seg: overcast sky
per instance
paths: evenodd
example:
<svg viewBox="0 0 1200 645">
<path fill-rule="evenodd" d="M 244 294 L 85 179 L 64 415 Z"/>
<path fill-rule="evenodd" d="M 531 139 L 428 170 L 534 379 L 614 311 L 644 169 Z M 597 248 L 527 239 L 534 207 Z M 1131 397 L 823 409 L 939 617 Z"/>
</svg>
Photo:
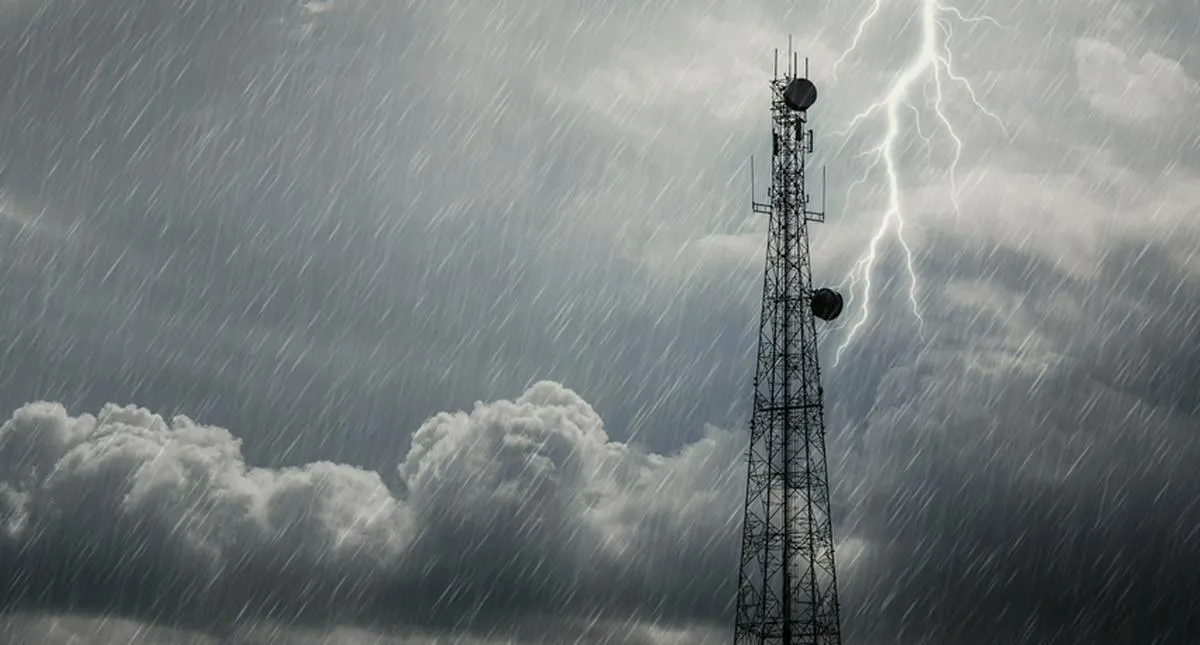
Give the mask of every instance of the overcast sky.
<svg viewBox="0 0 1200 645">
<path fill-rule="evenodd" d="M 828 222 L 813 227 L 814 276 L 851 296 L 843 320 L 821 330 L 843 626 L 847 643 L 1197 643 L 1200 632 L 1200 280 L 1200 12 L 1192 0 L 966 3 L 940 11 L 934 51 L 924 45 L 919 0 L 887 1 L 845 57 L 872 2 L 396 1 L 0 0 L 0 409 L 0 580 L 0 640 L 16 643 L 717 643 L 730 641 L 765 224 L 749 211 L 749 157 L 767 163 L 772 50 L 792 37 L 821 93 L 812 115 L 818 164 L 828 167 Z M 885 111 L 854 122 L 928 51 L 946 52 L 979 101 L 943 71 L 942 123 L 931 68 L 914 84 L 893 138 L 906 241 L 917 278 L 914 308 L 902 244 L 886 231 L 867 270 L 855 273 L 888 211 L 888 179 L 871 152 L 889 138 Z"/>
</svg>

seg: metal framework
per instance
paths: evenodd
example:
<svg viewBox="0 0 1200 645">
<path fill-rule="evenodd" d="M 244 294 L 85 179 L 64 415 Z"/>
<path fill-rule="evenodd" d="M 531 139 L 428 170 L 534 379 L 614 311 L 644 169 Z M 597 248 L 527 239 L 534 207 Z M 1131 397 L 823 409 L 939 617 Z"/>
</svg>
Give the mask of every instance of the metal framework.
<svg viewBox="0 0 1200 645">
<path fill-rule="evenodd" d="M 787 74 L 779 76 L 777 57 L 775 78 L 771 81 L 773 134 L 772 177 L 768 203 L 752 202 L 754 211 L 770 216 L 748 460 L 748 471 L 734 644 L 841 644 L 823 413 L 823 393 L 818 362 L 815 311 L 826 320 L 838 315 L 821 315 L 812 286 L 807 223 L 824 221 L 824 212 L 810 210 L 805 178 L 807 159 L 813 146 L 812 130 L 808 128 L 807 107 L 816 99 L 815 87 L 799 76 L 797 57 L 789 52 Z M 811 89 L 812 97 L 799 110 L 792 94 L 797 84 Z M 836 294 L 838 312 L 842 301 Z"/>
</svg>

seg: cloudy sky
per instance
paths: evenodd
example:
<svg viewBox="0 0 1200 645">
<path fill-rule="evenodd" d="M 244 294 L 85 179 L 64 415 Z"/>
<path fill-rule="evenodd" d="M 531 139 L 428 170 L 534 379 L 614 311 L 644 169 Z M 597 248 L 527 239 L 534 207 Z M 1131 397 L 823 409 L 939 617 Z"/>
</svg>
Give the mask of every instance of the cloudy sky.
<svg viewBox="0 0 1200 645">
<path fill-rule="evenodd" d="M 821 331 L 844 634 L 848 643 L 1197 643 L 1200 630 L 1200 265 L 1200 14 L 1192 0 L 966 2 L 939 10 L 927 31 L 920 0 L 886 1 L 847 55 L 872 2 L 748 2 L 285 0 L 0 0 L 0 581 L 0 641 L 16 643 L 647 643 L 718 643 L 730 640 L 765 223 L 749 212 L 748 158 L 769 153 L 768 91 L 772 51 L 792 34 L 822 94 L 812 114 L 818 163 L 828 167 L 828 222 L 814 228 L 815 277 L 852 295 L 844 320 Z M 914 80 L 891 137 L 915 289 L 894 229 L 883 232 L 868 270 L 855 272 L 888 212 L 888 181 L 872 151 L 889 139 L 886 109 L 849 126 L 929 51 L 950 58 L 979 101 L 935 63 Z M 932 108 L 939 77 L 945 125 Z"/>
</svg>

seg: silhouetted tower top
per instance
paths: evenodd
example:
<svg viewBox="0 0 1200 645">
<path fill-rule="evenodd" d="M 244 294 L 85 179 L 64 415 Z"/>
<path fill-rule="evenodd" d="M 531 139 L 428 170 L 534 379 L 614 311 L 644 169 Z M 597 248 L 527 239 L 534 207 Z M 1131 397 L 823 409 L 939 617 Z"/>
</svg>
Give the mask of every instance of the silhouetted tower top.
<svg viewBox="0 0 1200 645">
<path fill-rule="evenodd" d="M 752 202 L 754 211 L 769 216 L 769 223 L 748 461 L 747 485 L 734 643 L 837 644 L 841 641 L 824 429 L 823 399 L 817 350 L 816 320 L 836 320 L 845 305 L 840 294 L 828 288 L 812 288 L 808 223 L 824 221 L 824 209 L 812 210 L 806 184 L 807 160 L 813 149 L 813 132 L 808 127 L 808 112 L 818 100 L 815 84 L 799 73 L 799 62 L 789 47 L 788 70 L 772 80 L 772 161 L 768 202 Z"/>
</svg>

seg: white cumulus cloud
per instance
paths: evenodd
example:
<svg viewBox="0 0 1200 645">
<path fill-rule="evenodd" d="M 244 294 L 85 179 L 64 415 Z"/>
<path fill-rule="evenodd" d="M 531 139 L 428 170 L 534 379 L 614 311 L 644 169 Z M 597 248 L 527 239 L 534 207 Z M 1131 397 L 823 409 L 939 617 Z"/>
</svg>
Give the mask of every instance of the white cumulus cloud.
<svg viewBox="0 0 1200 645">
<path fill-rule="evenodd" d="M 377 473 L 347 465 L 319 462 L 277 470 L 247 465 L 233 433 L 180 416 L 169 420 L 140 407 L 107 405 L 98 414 L 73 416 L 59 403 L 38 402 L 21 407 L 0 428 L 0 551 L 5 575 L 20 581 L 7 592 L 8 605 L 46 609 L 85 608 L 200 625 L 204 630 L 256 618 L 438 622 L 443 614 L 486 620 L 493 607 L 507 612 L 540 611 L 548 601 L 565 610 L 649 607 L 657 614 L 686 622 L 697 606 L 720 608 L 730 600 L 721 593 L 734 557 L 742 491 L 739 434 L 717 430 L 672 456 L 656 455 L 610 440 L 596 411 L 577 394 L 553 382 L 540 382 L 515 399 L 476 404 L 472 411 L 432 416 L 414 433 L 411 450 L 397 466 L 404 490 L 392 492 Z M 705 579 L 699 599 L 677 594 L 692 579 Z"/>
</svg>

